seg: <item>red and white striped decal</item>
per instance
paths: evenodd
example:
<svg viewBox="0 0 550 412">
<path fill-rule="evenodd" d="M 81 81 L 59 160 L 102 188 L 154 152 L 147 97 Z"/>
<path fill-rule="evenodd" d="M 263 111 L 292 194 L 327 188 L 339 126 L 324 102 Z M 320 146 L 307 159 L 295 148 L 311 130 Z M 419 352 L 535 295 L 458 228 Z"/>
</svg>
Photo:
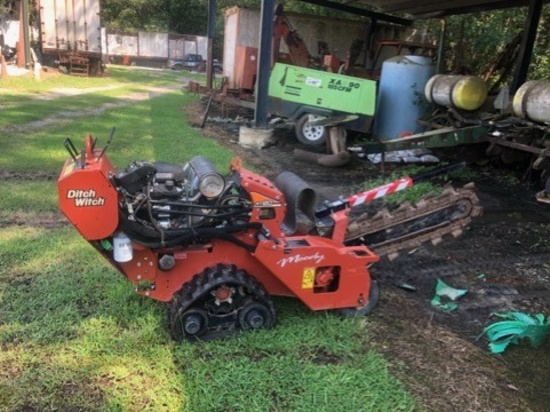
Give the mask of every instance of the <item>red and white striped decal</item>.
<svg viewBox="0 0 550 412">
<path fill-rule="evenodd" d="M 413 181 L 410 177 L 406 177 L 394 181 L 385 185 L 363 192 L 348 197 L 348 201 L 351 207 L 357 206 L 366 202 L 386 196 L 396 192 L 413 186 Z"/>
</svg>

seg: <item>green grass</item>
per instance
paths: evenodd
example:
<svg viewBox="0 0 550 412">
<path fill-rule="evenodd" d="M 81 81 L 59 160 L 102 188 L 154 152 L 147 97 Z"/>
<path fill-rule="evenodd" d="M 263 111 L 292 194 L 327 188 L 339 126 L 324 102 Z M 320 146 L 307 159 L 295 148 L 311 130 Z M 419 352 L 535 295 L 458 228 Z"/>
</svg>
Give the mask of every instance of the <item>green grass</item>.
<svg viewBox="0 0 550 412">
<path fill-rule="evenodd" d="M 416 183 L 411 187 L 384 197 L 384 202 L 390 205 L 395 206 L 407 201 L 411 203 L 415 203 L 421 198 L 431 192 L 438 194 L 442 191 L 441 186 L 428 181 Z M 402 178 L 425 172 L 434 168 L 427 166 L 410 165 L 408 166 L 401 166 L 396 170 L 383 176 L 374 179 L 370 179 L 355 189 L 357 192 L 369 190 L 389 183 Z"/>
<path fill-rule="evenodd" d="M 163 87 L 170 86 L 176 89 L 184 85 L 193 75 L 183 72 L 161 71 L 148 73 L 141 71 L 118 67 L 109 67 L 107 77 L 91 78 L 79 78 L 63 75 L 52 77 L 40 82 L 35 81 L 26 77 L 17 77 L 11 78 L 5 83 L 0 82 L 0 93 L 2 116 L 0 116 L 0 128 L 17 126 L 30 122 L 44 119 L 56 115 L 70 121 L 73 114 L 84 111 L 93 111 L 99 109 L 108 104 L 116 104 L 121 97 L 131 94 L 146 93 L 152 87 Z M 44 100 L 51 93 L 67 88 L 77 89 L 95 88 L 89 93 L 72 95 L 50 100 Z"/>
<path fill-rule="evenodd" d="M 160 160 L 174 162 L 185 162 L 195 155 L 206 152 L 211 159 L 224 171 L 233 155 L 224 148 L 204 138 L 199 131 L 183 121 L 185 114 L 183 107 L 197 97 L 176 91 L 166 95 L 127 106 L 108 111 L 99 117 L 93 116 L 84 117 L 70 123 L 48 128 L 36 133 L 29 133 L 22 137 L 6 139 L 0 159 L 0 169 L 18 172 L 28 171 L 37 172 L 55 172 L 59 171 L 68 155 L 63 145 L 64 138 L 70 137 L 78 148 L 82 147 L 85 134 L 90 133 L 99 139 L 99 146 L 105 143 L 111 127 L 116 127 L 113 142 L 108 152 L 114 164 L 122 167 L 134 160 Z"/>
<path fill-rule="evenodd" d="M 131 285 L 109 266 L 70 228 L 51 230 L 12 227 L 4 230 L 0 238 L 0 263 L 5 270 L 0 277 L 0 384 L 1 410 L 10 411 L 26 407 L 43 410 L 79 408 L 83 410 L 220 411 L 335 411 L 364 410 L 389 411 L 414 410 L 414 401 L 397 381 L 389 375 L 383 357 L 368 349 L 368 327 L 359 319 L 343 319 L 325 312 L 315 314 L 293 300 L 278 299 L 279 323 L 270 331 L 245 334 L 233 339 L 199 344 L 177 344 L 169 338 L 165 325 L 165 312 L 162 304 L 134 294 Z"/>
<path fill-rule="evenodd" d="M 468 167 L 463 167 L 435 177 L 431 179 L 415 183 L 410 187 L 406 189 L 384 197 L 384 202 L 391 206 L 396 206 L 406 201 L 413 204 L 417 202 L 423 197 L 431 193 L 438 195 L 442 193 L 444 184 L 451 182 L 461 182 L 465 183 L 480 179 L 480 173 Z M 405 177 L 411 177 L 434 170 L 448 165 L 444 163 L 434 167 L 434 166 L 417 165 L 413 164 L 407 165 L 401 165 L 396 169 L 387 174 L 374 179 L 370 179 L 362 184 L 355 188 L 356 192 L 369 190 L 389 183 Z"/>
<path fill-rule="evenodd" d="M 365 319 L 343 319 L 326 312 L 312 312 L 293 299 L 276 299 L 279 322 L 273 330 L 245 334 L 226 340 L 198 344 L 174 343 L 167 332 L 165 305 L 135 294 L 132 285 L 109 265 L 68 225 L 46 227 L 29 224 L 2 226 L 0 234 L 0 411 L 36 410 L 131 411 L 408 411 L 422 409 L 400 383 L 388 373 L 386 361 L 368 346 L 370 324 Z M 19 178 L 6 180 L 0 189 L 1 220 L 26 216 L 29 222 L 39 221 L 42 215 L 55 213 L 57 206 L 56 180 L 46 179 L 59 172 L 67 155 L 62 146 L 63 139 L 70 136 L 80 149 L 85 134 L 92 133 L 103 144 L 111 127 L 116 125 L 117 131 L 108 153 L 115 165 L 122 167 L 134 160 L 160 160 L 182 163 L 198 153 L 207 156 L 223 171 L 234 153 L 203 136 L 186 122 L 185 109 L 197 97 L 175 92 L 93 116 L 82 117 L 66 124 L 51 126 L 13 138 L 2 136 L 3 149 L 0 155 L 0 171 L 19 173 Z"/>
<path fill-rule="evenodd" d="M 2 192 L 6 194 L 0 202 L 1 206 L 0 214 L 6 214 L 23 211 L 28 211 L 33 213 L 54 212 L 58 211 L 57 196 L 51 196 L 55 194 L 56 186 L 56 182 L 52 180 L 48 181 L 31 181 L 9 180 L 2 183 Z"/>
<path fill-rule="evenodd" d="M 204 76 L 185 72 L 179 72 L 167 70 L 161 71 L 154 71 L 135 69 L 122 66 L 117 66 L 109 65 L 103 77 L 79 77 L 63 75 L 53 76 L 46 76 L 40 81 L 35 81 L 31 75 L 15 77 L 11 77 L 7 80 L 0 80 L 0 94 L 10 95 L 15 93 L 19 95 L 24 94 L 38 94 L 47 92 L 55 88 L 71 88 L 82 89 L 94 87 L 103 87 L 117 85 L 128 85 L 165 86 L 184 77 L 201 78 Z"/>
</svg>

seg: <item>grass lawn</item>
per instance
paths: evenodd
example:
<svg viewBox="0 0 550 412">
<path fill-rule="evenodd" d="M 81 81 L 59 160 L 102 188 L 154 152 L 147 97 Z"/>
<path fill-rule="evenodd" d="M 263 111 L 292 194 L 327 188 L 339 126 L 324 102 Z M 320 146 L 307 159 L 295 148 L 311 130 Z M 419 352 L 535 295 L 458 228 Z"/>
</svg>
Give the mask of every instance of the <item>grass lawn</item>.
<svg viewBox="0 0 550 412">
<path fill-rule="evenodd" d="M 224 411 L 404 411 L 423 410 L 401 384 L 388 373 L 386 359 L 369 348 L 369 319 L 342 319 L 328 312 L 312 312 L 293 299 L 275 299 L 279 322 L 273 330 L 245 334 L 226 340 L 195 344 L 173 342 L 167 333 L 165 305 L 135 294 L 131 285 L 104 261 L 68 224 L 41 225 L 41 217 L 57 212 L 55 177 L 67 156 L 61 142 L 69 136 L 80 148 L 85 134 L 92 133 L 103 145 L 111 127 L 117 128 L 109 153 L 114 164 L 121 168 L 134 160 L 159 160 L 182 163 L 198 153 L 208 157 L 223 171 L 234 155 L 225 147 L 203 137 L 200 131 L 189 126 L 185 114 L 186 108 L 196 97 L 176 89 L 166 94 L 27 133 L 8 134 L 1 131 L 0 173 L 5 179 L 0 190 L 0 339 L 0 411 Z M 120 84 L 121 88 L 100 90 L 77 97 L 84 106 L 119 97 L 146 86 L 167 86 L 181 81 L 181 73 L 139 72 L 110 67 L 111 76 L 103 79 L 83 79 L 64 76 L 37 85 L 26 80 L 10 79 L 7 85 L 0 82 L 1 118 L 22 124 L 34 119 L 34 114 L 24 113 L 15 94 L 31 99 L 30 95 L 47 93 L 57 87 L 85 88 Z M 26 101 L 25 106 L 41 116 L 67 110 L 66 99 Z M 10 219 L 30 222 L 23 225 L 10 224 Z"/>
</svg>

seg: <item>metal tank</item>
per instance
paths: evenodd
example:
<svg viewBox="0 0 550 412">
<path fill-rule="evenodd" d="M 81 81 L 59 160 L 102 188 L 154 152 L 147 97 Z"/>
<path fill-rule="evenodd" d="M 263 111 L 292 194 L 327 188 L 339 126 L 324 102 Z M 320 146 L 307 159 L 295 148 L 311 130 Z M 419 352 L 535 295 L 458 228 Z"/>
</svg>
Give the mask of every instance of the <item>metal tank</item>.
<svg viewBox="0 0 550 412">
<path fill-rule="evenodd" d="M 548 123 L 550 122 L 550 81 L 528 81 L 519 88 L 513 98 L 513 111 L 515 115 L 521 118 L 537 122 Z"/>
<path fill-rule="evenodd" d="M 452 108 L 470 111 L 476 110 L 483 105 L 487 98 L 487 87 L 485 82 L 480 78 L 475 76 L 453 75 L 443 75 L 439 74 L 432 77 L 425 86 L 424 95 L 429 102 Z"/>
<path fill-rule="evenodd" d="M 423 91 L 427 82 L 435 73 L 435 67 L 430 58 L 421 56 L 396 56 L 385 61 L 382 66 L 374 128 L 374 136 L 383 141 L 393 139 L 408 134 L 422 132 L 423 128 L 417 124 L 417 121 L 429 113 L 430 108 L 424 97 Z"/>
</svg>

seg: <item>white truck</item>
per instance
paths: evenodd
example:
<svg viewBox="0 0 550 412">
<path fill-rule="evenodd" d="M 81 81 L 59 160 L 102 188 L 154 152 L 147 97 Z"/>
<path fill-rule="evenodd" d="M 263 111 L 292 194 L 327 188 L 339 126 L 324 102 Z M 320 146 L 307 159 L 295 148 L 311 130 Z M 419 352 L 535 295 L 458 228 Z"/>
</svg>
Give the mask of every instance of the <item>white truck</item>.
<svg viewBox="0 0 550 412">
<path fill-rule="evenodd" d="M 40 22 L 40 37 L 42 53 L 46 62 L 54 62 L 71 74 L 88 76 L 99 75 L 103 72 L 101 40 L 100 13 L 100 0 L 39 0 Z"/>
</svg>

